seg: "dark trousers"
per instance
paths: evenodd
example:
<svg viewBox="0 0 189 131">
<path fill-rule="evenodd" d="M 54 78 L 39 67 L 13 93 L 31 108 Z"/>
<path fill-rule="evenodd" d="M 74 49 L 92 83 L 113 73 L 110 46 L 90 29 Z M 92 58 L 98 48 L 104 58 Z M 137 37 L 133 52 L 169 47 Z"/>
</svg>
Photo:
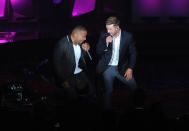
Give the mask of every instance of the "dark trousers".
<svg viewBox="0 0 189 131">
<path fill-rule="evenodd" d="M 114 79 L 116 78 L 124 84 L 133 91 L 135 91 L 137 89 L 137 85 L 135 79 L 134 80 L 134 76 L 131 80 L 127 81 L 124 76 L 121 75 L 118 71 L 118 70 L 117 66 L 109 66 L 105 71 L 103 74 L 103 77 L 105 86 L 104 101 L 104 108 L 107 109 L 111 109 L 112 107 L 112 95 L 113 89 Z"/>
<path fill-rule="evenodd" d="M 87 76 L 85 72 L 83 72 L 83 71 L 79 73 L 74 75 L 68 80 L 70 87 L 66 88 L 65 86 L 64 91 L 65 91 L 64 95 L 65 93 L 65 98 L 67 102 L 75 102 L 80 99 L 78 98 L 84 97 L 90 100 L 94 99 L 93 98 L 94 92 L 94 86 L 91 81 Z"/>
</svg>

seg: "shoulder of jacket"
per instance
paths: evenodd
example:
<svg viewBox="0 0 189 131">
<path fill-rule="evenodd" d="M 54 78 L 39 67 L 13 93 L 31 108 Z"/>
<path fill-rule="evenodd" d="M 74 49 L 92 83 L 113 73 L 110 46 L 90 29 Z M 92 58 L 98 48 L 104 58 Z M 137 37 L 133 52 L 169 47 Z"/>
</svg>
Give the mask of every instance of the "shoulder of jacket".
<svg viewBox="0 0 189 131">
<path fill-rule="evenodd" d="M 100 32 L 100 36 L 105 36 L 103 35 L 107 32 L 104 30 Z"/>
<path fill-rule="evenodd" d="M 124 30 L 123 29 L 121 33 L 123 33 L 123 34 L 128 36 L 126 37 L 130 37 L 129 38 L 133 36 L 131 32 Z"/>
</svg>

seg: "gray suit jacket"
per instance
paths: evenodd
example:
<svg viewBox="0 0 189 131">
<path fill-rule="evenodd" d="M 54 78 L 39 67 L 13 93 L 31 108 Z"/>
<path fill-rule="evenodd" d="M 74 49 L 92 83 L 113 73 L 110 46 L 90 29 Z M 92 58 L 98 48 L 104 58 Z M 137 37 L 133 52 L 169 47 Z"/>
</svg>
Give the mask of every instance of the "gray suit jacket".
<svg viewBox="0 0 189 131">
<path fill-rule="evenodd" d="M 73 44 L 71 40 L 70 35 L 69 37 L 68 35 L 64 37 L 55 45 L 53 57 L 53 62 L 55 75 L 58 81 L 63 82 L 68 79 L 74 75 L 75 67 L 76 67 L 74 51 L 73 46 Z M 79 67 L 83 69 L 84 70 L 86 70 L 86 63 L 84 57 L 84 52 L 81 47 L 81 49 L 82 51 L 79 63 Z"/>
</svg>

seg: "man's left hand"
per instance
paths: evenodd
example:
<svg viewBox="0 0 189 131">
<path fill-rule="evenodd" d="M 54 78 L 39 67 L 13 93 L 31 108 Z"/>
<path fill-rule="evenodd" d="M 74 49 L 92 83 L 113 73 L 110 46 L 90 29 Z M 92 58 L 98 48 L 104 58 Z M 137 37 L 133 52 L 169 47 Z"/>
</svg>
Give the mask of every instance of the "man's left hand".
<svg viewBox="0 0 189 131">
<path fill-rule="evenodd" d="M 125 73 L 124 76 L 127 81 L 132 79 L 133 71 L 131 68 L 128 68 Z"/>
<path fill-rule="evenodd" d="M 89 51 L 90 49 L 90 45 L 88 43 L 84 43 L 83 45 L 82 43 L 82 49 L 85 51 Z"/>
</svg>

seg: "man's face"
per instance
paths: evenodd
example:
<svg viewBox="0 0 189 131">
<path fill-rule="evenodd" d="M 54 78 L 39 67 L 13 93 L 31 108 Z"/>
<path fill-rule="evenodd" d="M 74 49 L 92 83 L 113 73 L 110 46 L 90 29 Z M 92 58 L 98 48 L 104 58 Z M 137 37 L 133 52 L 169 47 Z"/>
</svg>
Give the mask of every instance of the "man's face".
<svg viewBox="0 0 189 131">
<path fill-rule="evenodd" d="M 114 36 L 118 31 L 118 26 L 114 26 L 113 24 L 109 25 L 106 25 L 107 32 L 112 36 Z"/>
<path fill-rule="evenodd" d="M 83 31 L 78 32 L 77 39 L 78 43 L 81 43 L 86 40 L 87 32 L 86 30 L 81 30 Z"/>
</svg>

